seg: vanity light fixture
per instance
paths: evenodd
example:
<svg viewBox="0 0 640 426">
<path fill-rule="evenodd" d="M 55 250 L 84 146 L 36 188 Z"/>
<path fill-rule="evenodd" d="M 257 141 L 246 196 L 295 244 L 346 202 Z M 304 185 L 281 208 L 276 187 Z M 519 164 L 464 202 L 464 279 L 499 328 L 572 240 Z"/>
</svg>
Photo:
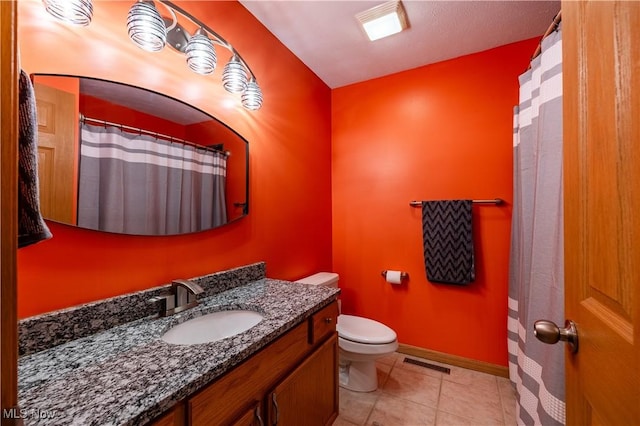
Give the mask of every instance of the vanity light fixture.
<svg viewBox="0 0 640 426">
<path fill-rule="evenodd" d="M 185 53 L 187 57 L 187 65 L 195 72 L 204 75 L 212 74 L 217 64 L 217 58 L 215 49 L 211 41 L 206 34 L 205 30 L 201 28 L 196 31 L 196 32 L 189 40 L 185 48 Z"/>
<path fill-rule="evenodd" d="M 147 51 L 154 52 L 162 50 L 166 44 L 167 38 L 167 29 L 163 20 L 152 1 L 138 0 L 130 9 L 127 18 L 127 27 L 128 35 L 135 44 L 142 49 Z"/>
<path fill-rule="evenodd" d="M 248 82 L 248 77 L 244 67 L 236 55 L 235 54 L 225 66 L 222 77 L 223 86 L 229 93 L 241 93 L 246 90 Z"/>
<path fill-rule="evenodd" d="M 242 105 L 246 108 L 250 110 L 256 110 L 260 108 L 263 102 L 262 93 L 260 89 L 254 79 L 251 79 L 248 83 L 246 88 L 241 97 Z"/>
<path fill-rule="evenodd" d="M 408 21 L 404 7 L 400 0 L 394 0 L 382 4 L 357 14 L 356 17 L 361 24 L 369 39 L 373 41 L 401 32 L 408 27 Z"/>
<path fill-rule="evenodd" d="M 222 37 L 202 22 L 169 0 L 136 0 L 129 10 L 126 23 L 128 35 L 137 46 L 147 51 L 154 52 L 162 50 L 167 44 L 185 55 L 188 67 L 197 74 L 208 75 L 213 73 L 217 64 L 216 44 L 223 47 L 231 52 L 231 58 L 224 68 L 222 76 L 223 87 L 231 93 L 240 94 L 242 106 L 250 110 L 260 109 L 263 103 L 263 96 L 254 74 L 239 53 Z M 46 10 L 55 17 L 65 22 L 86 25 L 90 23 L 93 10 L 91 0 L 43 0 Z M 180 24 L 177 15 L 181 16 L 197 26 L 198 30 L 192 35 Z M 155 5 L 160 2 L 169 13 L 170 18 L 163 18 Z"/>
<path fill-rule="evenodd" d="M 83 26 L 87 26 L 91 21 L 93 13 L 93 6 L 91 0 L 43 0 L 43 2 L 48 13 L 49 13 L 58 19 L 70 24 Z"/>
</svg>

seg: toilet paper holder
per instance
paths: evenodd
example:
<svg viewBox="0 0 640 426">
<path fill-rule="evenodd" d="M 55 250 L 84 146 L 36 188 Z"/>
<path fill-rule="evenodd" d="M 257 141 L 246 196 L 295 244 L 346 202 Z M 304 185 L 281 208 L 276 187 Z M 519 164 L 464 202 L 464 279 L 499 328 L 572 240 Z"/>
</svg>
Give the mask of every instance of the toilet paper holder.
<svg viewBox="0 0 640 426">
<path fill-rule="evenodd" d="M 409 275 L 407 272 L 401 272 L 400 276 L 402 280 L 408 279 Z M 383 270 L 381 273 L 382 277 L 386 279 L 387 270 Z"/>
</svg>

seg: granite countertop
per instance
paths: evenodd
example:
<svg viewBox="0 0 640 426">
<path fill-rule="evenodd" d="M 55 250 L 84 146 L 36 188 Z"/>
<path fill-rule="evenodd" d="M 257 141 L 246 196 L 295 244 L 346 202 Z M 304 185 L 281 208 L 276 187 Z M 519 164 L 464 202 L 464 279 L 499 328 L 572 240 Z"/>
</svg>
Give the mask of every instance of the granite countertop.
<svg viewBox="0 0 640 426">
<path fill-rule="evenodd" d="M 339 289 L 321 286 L 311 286 L 270 279 L 262 279 L 201 300 L 201 305 L 187 311 L 164 318 L 147 317 L 20 358 L 18 368 L 19 402 L 25 425 L 137 425 L 146 423 L 241 362 L 338 297 Z M 243 309 L 254 310 L 264 315 L 264 319 L 257 325 L 243 333 L 216 342 L 194 345 L 177 345 L 166 343 L 160 339 L 163 333 L 174 325 L 211 312 L 230 309 Z"/>
</svg>

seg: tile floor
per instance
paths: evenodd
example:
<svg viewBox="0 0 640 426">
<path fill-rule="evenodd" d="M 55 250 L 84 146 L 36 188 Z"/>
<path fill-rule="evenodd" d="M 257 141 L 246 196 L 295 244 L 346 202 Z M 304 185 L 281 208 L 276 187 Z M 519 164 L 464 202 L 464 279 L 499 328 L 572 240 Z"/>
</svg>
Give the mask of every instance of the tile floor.
<svg viewBox="0 0 640 426">
<path fill-rule="evenodd" d="M 352 426 L 357 425 L 380 426 L 417 426 L 421 425 L 452 426 L 472 425 L 477 426 L 509 426 L 516 425 L 515 412 L 515 392 L 508 379 L 397 353 L 377 361 L 379 388 L 373 393 L 359 393 L 340 388 L 340 414 L 332 426 Z M 449 374 L 404 362 L 404 357 L 450 368 Z"/>
</svg>

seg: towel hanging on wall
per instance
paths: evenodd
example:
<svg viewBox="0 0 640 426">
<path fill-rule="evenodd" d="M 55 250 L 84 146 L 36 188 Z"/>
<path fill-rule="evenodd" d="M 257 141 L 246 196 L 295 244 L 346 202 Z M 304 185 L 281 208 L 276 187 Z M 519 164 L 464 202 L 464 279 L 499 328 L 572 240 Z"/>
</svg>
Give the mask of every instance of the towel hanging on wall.
<svg viewBox="0 0 640 426">
<path fill-rule="evenodd" d="M 27 74 L 21 69 L 19 83 L 19 153 L 18 208 L 18 247 L 24 247 L 52 237 L 51 233 L 43 219 L 40 212 L 39 196 L 37 136 L 38 127 L 35 96 L 32 84 Z"/>
<path fill-rule="evenodd" d="M 439 201 L 422 201 L 423 240 L 425 264 L 427 279 L 432 282 L 455 284 L 467 284 L 475 280 L 474 249 L 472 231 L 472 200 L 443 200 Z"/>
</svg>

